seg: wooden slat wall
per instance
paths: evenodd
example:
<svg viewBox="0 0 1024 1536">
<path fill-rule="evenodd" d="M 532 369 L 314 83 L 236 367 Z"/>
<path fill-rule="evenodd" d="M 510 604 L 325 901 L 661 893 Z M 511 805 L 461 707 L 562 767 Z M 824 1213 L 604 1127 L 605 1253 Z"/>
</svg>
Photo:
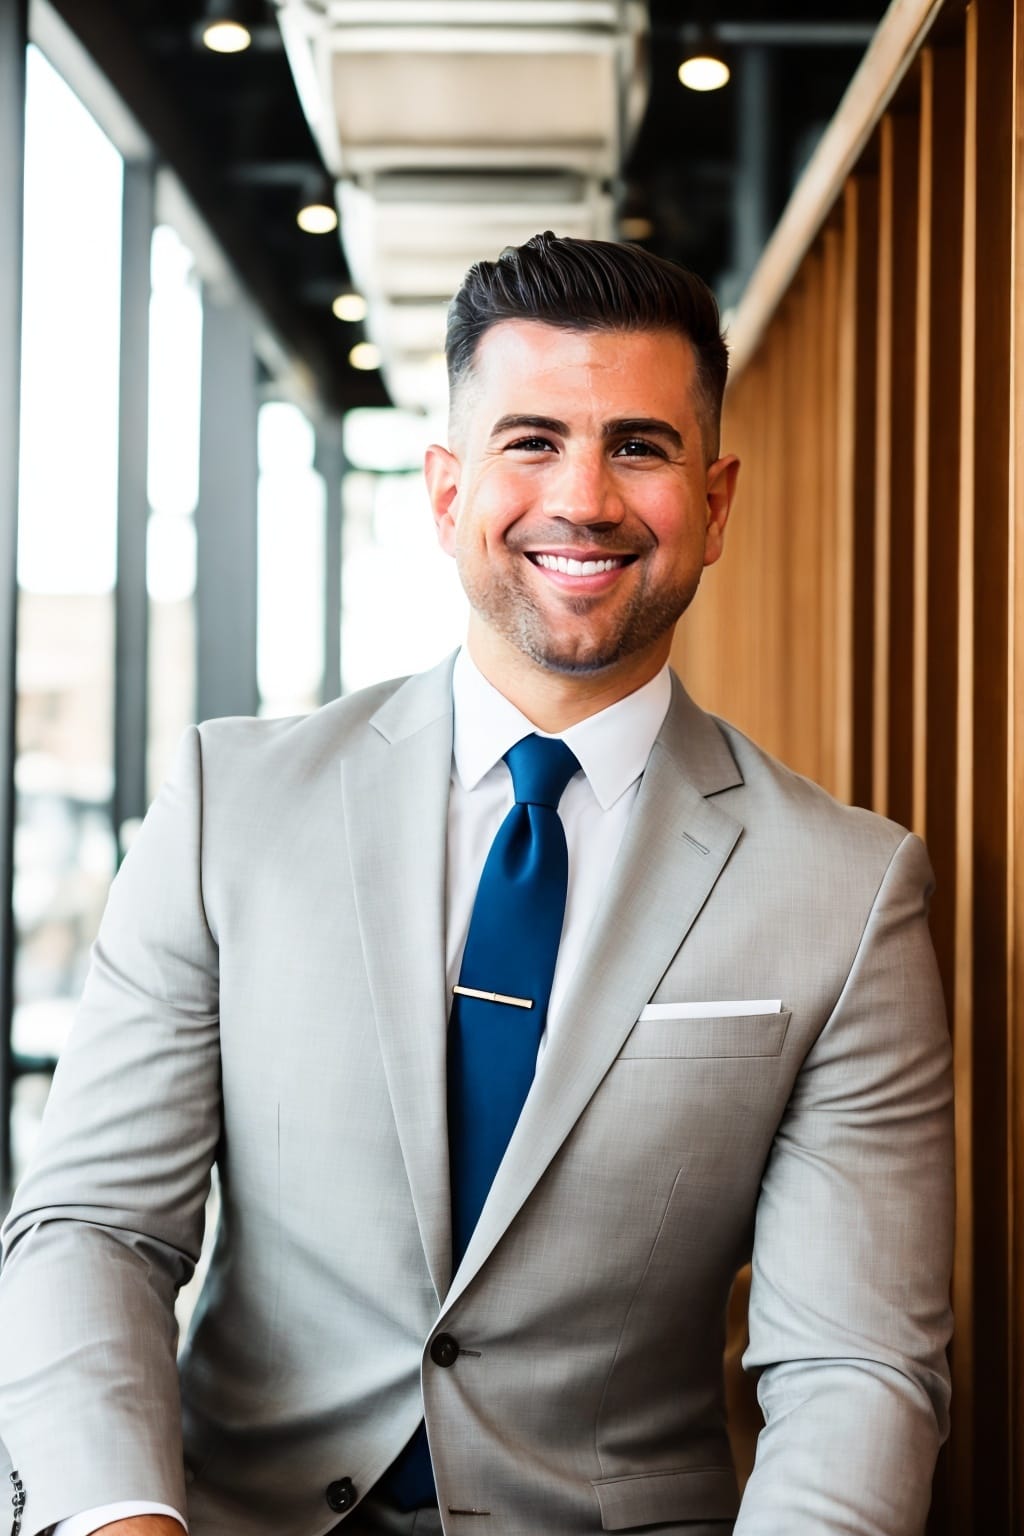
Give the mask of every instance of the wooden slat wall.
<svg viewBox="0 0 1024 1536">
<path fill-rule="evenodd" d="M 924 13 L 912 39 L 903 4 L 875 58 L 894 75 L 873 122 L 864 121 L 865 80 L 859 82 L 856 155 L 834 133 L 829 149 L 841 174 L 818 162 L 808 174 L 828 192 L 812 220 L 805 188 L 798 196 L 803 249 L 770 253 L 750 289 L 755 315 L 740 309 L 741 362 L 728 391 L 723 446 L 744 462 L 723 564 L 706 573 L 702 594 L 681 627 L 675 662 L 696 697 L 843 799 L 871 806 L 913 827 L 928 841 L 938 881 L 931 919 L 953 1028 L 957 1102 L 958 1222 L 954 1283 L 953 1430 L 937 1474 L 930 1530 L 939 1534 L 1024 1532 L 1024 697 L 1024 264 L 1024 0 L 971 0 Z"/>
<path fill-rule="evenodd" d="M 1012 351 L 1011 477 L 1010 538 L 1012 557 L 1008 567 L 1011 581 L 1010 710 L 1009 770 L 1010 828 L 1007 886 L 1010 897 L 1009 1017 L 1017 1023 L 1008 1030 L 1010 1067 L 1009 1094 L 1010 1147 L 1010 1324 L 1009 1359 L 1012 1388 L 1011 1415 L 1016 1431 L 1011 1444 L 1013 1475 L 1010 1497 L 1019 1522 L 1024 1506 L 1024 1448 L 1021 1444 L 1021 1427 L 1024 1423 L 1024 1201 L 1024 1042 L 1020 1022 L 1024 1017 L 1024 797 L 1020 784 L 1020 765 L 1024 752 L 1024 486 L 1024 300 L 1024 188 L 1024 177 L 1021 173 L 1024 134 L 1024 25 L 1018 17 L 1014 41 L 1014 200 L 1010 216 L 1015 234 L 1011 280 Z"/>
</svg>

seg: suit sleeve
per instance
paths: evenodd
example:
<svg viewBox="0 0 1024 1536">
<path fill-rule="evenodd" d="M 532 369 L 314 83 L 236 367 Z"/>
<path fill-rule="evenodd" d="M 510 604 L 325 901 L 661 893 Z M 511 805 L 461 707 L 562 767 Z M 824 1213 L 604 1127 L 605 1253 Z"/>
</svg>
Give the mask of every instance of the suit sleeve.
<svg viewBox="0 0 1024 1536">
<path fill-rule="evenodd" d="M 766 1168 L 756 1217 L 746 1368 L 760 1370 L 759 1397 L 765 1419 L 735 1536 L 914 1536 L 924 1529 L 937 1450 L 948 1429 L 949 1380 L 944 1352 L 952 1329 L 948 1301 L 952 1257 L 953 1169 L 950 1049 L 944 1007 L 925 915 L 932 876 L 921 841 L 908 834 L 893 855 L 872 907 L 853 964 L 827 1024 L 805 1058 Z"/>
<path fill-rule="evenodd" d="M 140 1499 L 186 1509 L 176 1358 L 175 1297 L 195 1266 L 202 1240 L 205 1204 L 220 1125 L 217 949 L 204 912 L 201 870 L 202 789 L 199 733 L 193 728 L 183 740 L 172 775 L 158 796 L 112 888 L 80 1009 L 54 1079 L 34 1161 L 15 1198 L 5 1229 L 5 1262 L 0 1281 L 0 1434 L 24 1487 L 23 1536 L 96 1505 Z"/>
</svg>

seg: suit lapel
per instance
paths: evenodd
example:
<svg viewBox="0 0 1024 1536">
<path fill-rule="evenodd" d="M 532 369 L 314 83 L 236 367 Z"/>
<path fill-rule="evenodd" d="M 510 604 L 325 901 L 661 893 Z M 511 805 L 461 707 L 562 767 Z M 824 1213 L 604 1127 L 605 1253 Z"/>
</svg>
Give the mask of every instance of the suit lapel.
<svg viewBox="0 0 1024 1536">
<path fill-rule="evenodd" d="M 445 853 L 452 744 L 451 660 L 403 685 L 372 719 L 366 737 L 342 762 L 344 809 L 358 922 L 388 1086 L 427 1263 L 439 1298 L 446 1294 L 451 1270 L 450 1205 L 446 1112 Z"/>
<path fill-rule="evenodd" d="M 673 701 L 649 761 L 616 863 L 583 957 L 519 1121 L 445 1305 L 452 1304 L 497 1244 L 582 1113 L 703 906 L 742 831 L 741 825 L 708 797 L 743 781 L 718 725 L 693 704 L 675 679 Z"/>
</svg>

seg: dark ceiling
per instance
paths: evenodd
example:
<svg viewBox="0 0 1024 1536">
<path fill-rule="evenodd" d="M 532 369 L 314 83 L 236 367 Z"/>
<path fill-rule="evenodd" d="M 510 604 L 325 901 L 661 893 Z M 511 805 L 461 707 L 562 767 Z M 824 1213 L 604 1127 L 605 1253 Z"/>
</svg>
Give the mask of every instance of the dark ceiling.
<svg viewBox="0 0 1024 1536">
<path fill-rule="evenodd" d="M 346 359 L 362 328 L 335 320 L 329 303 L 349 280 L 337 235 L 305 236 L 294 221 L 303 182 L 322 166 L 296 95 L 271 5 L 264 6 L 251 50 L 237 55 L 213 55 L 199 41 L 202 0 L 55 0 L 56 8 L 110 79 L 163 157 L 179 176 L 251 294 L 287 347 L 307 364 L 328 409 L 386 403 L 378 375 L 356 372 Z M 618 191 L 623 215 L 650 221 L 649 248 L 695 268 L 715 285 L 724 303 L 733 302 L 818 135 L 832 114 L 863 54 L 866 38 L 887 7 L 881 0 L 830 0 L 825 20 L 821 4 L 730 0 L 729 7 L 651 0 L 650 105 Z M 734 76 L 722 91 L 698 95 L 681 87 L 676 72 L 688 38 L 710 22 Z"/>
</svg>

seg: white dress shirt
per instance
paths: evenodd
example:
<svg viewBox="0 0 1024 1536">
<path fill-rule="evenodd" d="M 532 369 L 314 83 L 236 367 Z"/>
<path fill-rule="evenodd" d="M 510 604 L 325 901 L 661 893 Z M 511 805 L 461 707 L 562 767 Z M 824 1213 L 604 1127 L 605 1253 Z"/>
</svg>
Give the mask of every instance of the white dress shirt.
<svg viewBox="0 0 1024 1536">
<path fill-rule="evenodd" d="M 557 735 L 574 751 L 583 771 L 571 778 L 558 807 L 566 832 L 569 864 L 566 909 L 548 1010 L 548 1029 L 557 1030 L 560 1010 L 615 861 L 646 763 L 669 706 L 672 684 L 667 665 L 644 687 Z M 498 828 L 514 802 L 511 774 L 502 756 L 527 734 L 546 735 L 483 677 L 463 647 L 456 660 L 453 677 L 454 737 L 448 820 L 446 972 L 449 991 L 457 982 L 473 904 L 486 857 Z"/>
<path fill-rule="evenodd" d="M 574 753 L 582 768 L 569 782 L 559 805 L 568 846 L 568 883 L 565 916 L 552 987 L 542 1054 L 548 1031 L 558 1030 L 560 1009 L 617 856 L 646 763 L 670 704 L 671 682 L 667 665 L 647 685 L 559 734 Z M 464 647 L 457 656 L 453 676 L 454 734 L 448 817 L 446 912 L 446 971 L 449 996 L 458 977 L 476 891 L 489 848 L 499 827 L 514 802 L 511 774 L 502 756 L 524 736 L 541 731 L 484 678 Z M 179 1513 L 163 1504 L 135 1501 L 94 1508 L 57 1524 L 52 1536 L 88 1536 L 105 1524 L 143 1514 L 164 1514 L 186 1523 Z"/>
</svg>

